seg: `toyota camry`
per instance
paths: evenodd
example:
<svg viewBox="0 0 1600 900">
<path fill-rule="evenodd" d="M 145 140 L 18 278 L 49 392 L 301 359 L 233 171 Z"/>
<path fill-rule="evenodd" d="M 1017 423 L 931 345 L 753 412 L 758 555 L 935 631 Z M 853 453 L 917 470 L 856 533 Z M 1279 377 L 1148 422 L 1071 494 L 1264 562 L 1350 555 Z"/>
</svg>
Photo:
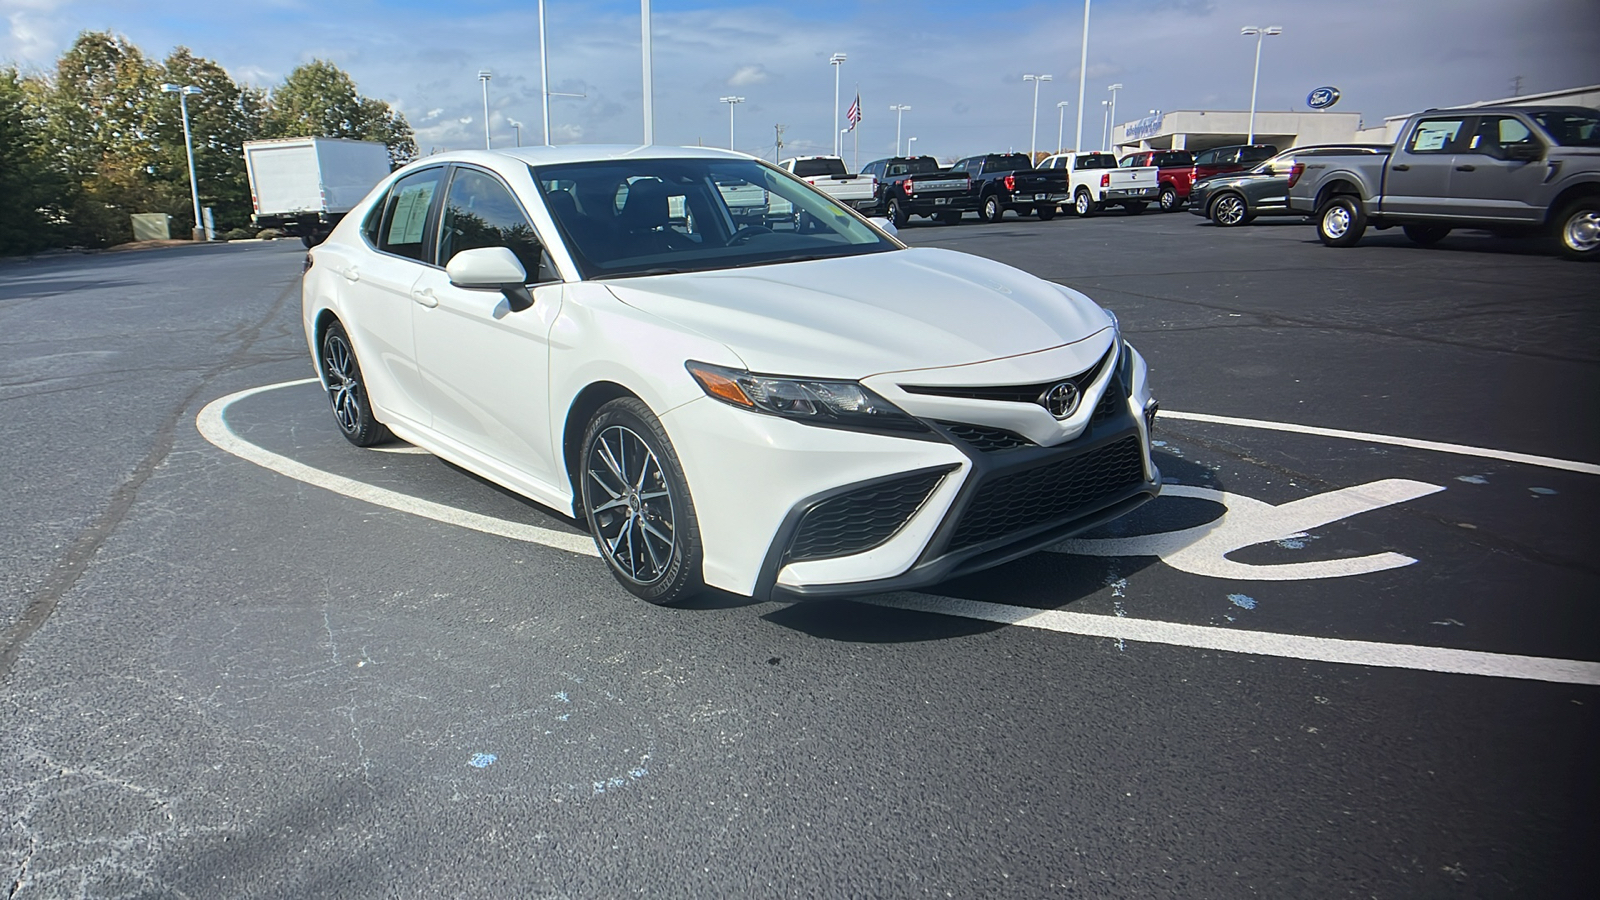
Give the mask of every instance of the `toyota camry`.
<svg viewBox="0 0 1600 900">
<path fill-rule="evenodd" d="M 1013 560 L 1130 511 L 1160 491 L 1148 432 L 1156 410 L 1143 359 L 1121 336 L 1117 318 L 1080 293 L 991 260 L 948 250 L 906 247 L 886 223 L 874 223 L 768 163 L 710 148 L 573 147 L 451 152 L 419 160 L 390 175 L 311 252 L 303 284 L 304 331 L 339 430 L 358 447 L 398 438 L 584 523 L 616 580 L 645 601 L 674 604 L 707 587 L 764 598 L 794 599 L 915 588 Z"/>
</svg>

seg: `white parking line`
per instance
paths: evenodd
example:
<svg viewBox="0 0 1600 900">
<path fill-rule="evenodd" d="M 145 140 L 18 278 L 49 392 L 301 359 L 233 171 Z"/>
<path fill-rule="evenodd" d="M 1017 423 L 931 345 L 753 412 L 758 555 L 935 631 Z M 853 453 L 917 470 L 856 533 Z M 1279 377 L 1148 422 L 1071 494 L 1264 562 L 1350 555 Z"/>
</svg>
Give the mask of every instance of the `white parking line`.
<svg viewBox="0 0 1600 900">
<path fill-rule="evenodd" d="M 1469 674 L 1570 684 L 1600 685 L 1600 663 L 1413 645 L 1322 638 L 1291 634 L 1219 628 L 1153 620 L 1040 609 L 930 595 L 905 593 L 859 598 L 862 603 L 1080 635 L 1284 658 L 1444 673 Z M 203 407 L 197 418 L 197 429 L 213 446 L 296 480 L 375 505 L 490 534 L 589 556 L 599 556 L 589 537 L 499 519 L 416 498 L 316 469 L 251 443 L 234 433 L 225 420 L 228 407 L 240 400 L 275 389 L 314 383 L 312 378 L 261 386 L 222 397 Z M 1300 430 L 1327 436 L 1372 441 L 1378 436 L 1286 425 L 1273 430 Z M 1197 418 L 1199 414 L 1177 414 L 1173 417 L 1234 424 L 1222 417 Z M 1428 449 L 1459 446 L 1414 442 L 1400 445 Z M 1503 454 L 1492 457 L 1522 462 L 1547 458 L 1518 459 L 1522 454 Z M 1280 425 L 1239 419 L 1254 428 Z M 1410 439 L 1390 438 L 1379 443 L 1401 443 Z"/>
<path fill-rule="evenodd" d="M 1428 450 L 1432 451 L 1506 461 L 1589 474 L 1600 474 L 1600 464 L 1596 464 L 1528 454 L 1418 439 L 1252 419 L 1163 410 L 1158 414 L 1163 418 L 1320 436 Z"/>
</svg>

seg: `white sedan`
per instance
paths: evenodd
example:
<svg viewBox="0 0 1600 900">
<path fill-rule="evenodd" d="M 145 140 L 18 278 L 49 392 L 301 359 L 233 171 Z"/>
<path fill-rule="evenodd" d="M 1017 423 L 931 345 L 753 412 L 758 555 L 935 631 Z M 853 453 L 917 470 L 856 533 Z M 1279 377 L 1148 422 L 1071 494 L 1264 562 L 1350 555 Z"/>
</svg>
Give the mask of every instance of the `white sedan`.
<svg viewBox="0 0 1600 900">
<path fill-rule="evenodd" d="M 1161 479 L 1150 455 L 1150 425 L 1156 410 L 1142 357 L 1122 339 L 1116 318 L 1076 291 L 986 259 L 946 250 L 913 248 L 792 176 L 748 156 L 708 149 L 592 146 L 456 152 L 427 157 L 392 174 L 311 253 L 303 284 L 304 331 L 341 432 L 360 447 L 397 437 L 584 523 L 619 583 L 646 601 L 672 604 L 709 586 L 742 595 L 793 599 L 913 588 L 1004 563 L 1130 511 L 1158 494 Z M 769 215 L 751 214 L 751 185 L 765 191 Z M 742 208 L 732 215 L 727 197 L 737 190 Z"/>
</svg>

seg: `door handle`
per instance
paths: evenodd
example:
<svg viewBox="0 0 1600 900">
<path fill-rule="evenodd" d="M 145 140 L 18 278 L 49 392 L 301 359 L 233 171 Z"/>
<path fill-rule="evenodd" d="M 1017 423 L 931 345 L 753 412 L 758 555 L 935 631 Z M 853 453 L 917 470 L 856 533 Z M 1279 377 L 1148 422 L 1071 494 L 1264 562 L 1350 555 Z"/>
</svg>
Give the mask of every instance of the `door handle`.
<svg viewBox="0 0 1600 900">
<path fill-rule="evenodd" d="M 431 288 L 424 288 L 424 289 L 412 292 L 412 299 L 419 304 L 428 308 L 436 308 L 440 302 Z"/>
<path fill-rule="evenodd" d="M 345 279 L 351 282 L 359 282 L 359 272 L 356 266 L 350 266 L 340 270 L 340 273 Z"/>
<path fill-rule="evenodd" d="M 1467 172 L 1475 171 L 1476 166 L 1468 164 L 1460 165 L 1455 167 L 1456 171 Z"/>
<path fill-rule="evenodd" d="M 1407 164 L 1398 164 L 1391 167 L 1391 171 L 1409 171 L 1411 167 Z"/>
</svg>

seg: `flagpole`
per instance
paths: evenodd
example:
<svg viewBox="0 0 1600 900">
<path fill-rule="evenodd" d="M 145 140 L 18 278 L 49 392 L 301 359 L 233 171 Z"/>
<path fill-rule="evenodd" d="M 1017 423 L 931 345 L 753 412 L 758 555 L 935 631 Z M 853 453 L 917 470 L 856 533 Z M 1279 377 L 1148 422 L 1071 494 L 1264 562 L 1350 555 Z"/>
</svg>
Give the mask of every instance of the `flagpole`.
<svg viewBox="0 0 1600 900">
<path fill-rule="evenodd" d="M 859 88 L 859 82 L 855 85 L 857 90 L 856 103 L 857 115 L 856 122 L 852 124 L 853 138 L 853 148 L 852 171 L 859 172 L 859 123 L 865 111 L 861 107 Z"/>
</svg>

